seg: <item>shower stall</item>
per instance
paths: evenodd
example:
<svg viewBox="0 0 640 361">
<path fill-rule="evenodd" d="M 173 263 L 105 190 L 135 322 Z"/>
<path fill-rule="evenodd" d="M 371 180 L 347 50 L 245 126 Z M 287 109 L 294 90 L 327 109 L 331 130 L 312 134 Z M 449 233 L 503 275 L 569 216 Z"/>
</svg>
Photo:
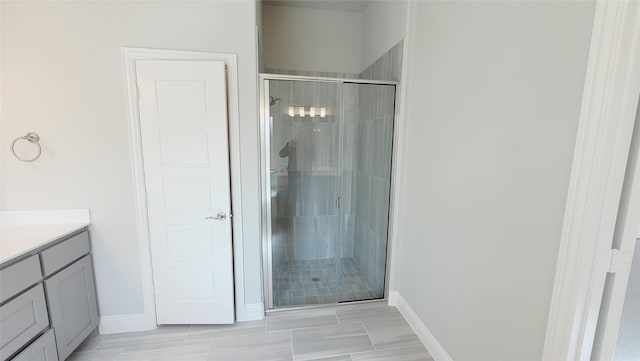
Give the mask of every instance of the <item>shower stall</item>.
<svg viewBox="0 0 640 361">
<path fill-rule="evenodd" d="M 396 83 L 390 82 L 262 74 L 260 78 L 261 104 L 261 156 L 263 262 L 265 303 L 268 309 L 296 307 L 380 299 L 385 297 L 386 285 L 389 211 Z"/>
</svg>

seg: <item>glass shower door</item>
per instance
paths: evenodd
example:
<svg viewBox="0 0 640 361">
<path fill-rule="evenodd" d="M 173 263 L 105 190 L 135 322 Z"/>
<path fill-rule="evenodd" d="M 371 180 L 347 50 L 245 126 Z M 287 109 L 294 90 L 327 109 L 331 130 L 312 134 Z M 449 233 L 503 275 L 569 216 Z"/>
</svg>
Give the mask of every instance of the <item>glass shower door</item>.
<svg viewBox="0 0 640 361">
<path fill-rule="evenodd" d="M 395 85 L 322 81 L 269 79 L 263 82 L 263 139 L 264 161 L 263 190 L 266 199 L 263 205 L 266 247 L 265 283 L 269 309 L 367 300 L 384 298 L 387 260 L 388 228 L 395 90 Z"/>
<path fill-rule="evenodd" d="M 358 301 L 384 298 L 386 276 L 391 175 L 392 145 L 394 124 L 395 86 L 391 85 L 351 83 L 344 83 L 343 88 L 343 100 L 344 113 L 342 162 L 344 207 L 342 209 L 342 235 L 341 240 L 342 259 L 340 285 L 340 302 Z"/>
<path fill-rule="evenodd" d="M 268 84 L 269 96 L 269 156 L 270 180 L 271 272 L 273 308 L 334 303 L 339 302 L 340 246 L 340 226 L 341 162 L 342 88 L 340 83 L 269 80 Z"/>
</svg>

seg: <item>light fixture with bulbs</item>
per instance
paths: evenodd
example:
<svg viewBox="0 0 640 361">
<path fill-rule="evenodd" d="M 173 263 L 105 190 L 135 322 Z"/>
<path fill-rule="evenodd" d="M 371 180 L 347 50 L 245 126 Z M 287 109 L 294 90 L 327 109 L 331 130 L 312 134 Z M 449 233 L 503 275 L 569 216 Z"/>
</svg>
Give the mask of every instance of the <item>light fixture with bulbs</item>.
<svg viewBox="0 0 640 361">
<path fill-rule="evenodd" d="M 326 117 L 326 107 L 316 107 L 312 106 L 308 107 L 309 110 L 307 111 L 305 106 L 288 106 L 288 115 L 291 117 L 299 116 L 304 117 L 308 115 L 310 117 L 315 117 L 319 115 L 322 118 Z"/>
</svg>

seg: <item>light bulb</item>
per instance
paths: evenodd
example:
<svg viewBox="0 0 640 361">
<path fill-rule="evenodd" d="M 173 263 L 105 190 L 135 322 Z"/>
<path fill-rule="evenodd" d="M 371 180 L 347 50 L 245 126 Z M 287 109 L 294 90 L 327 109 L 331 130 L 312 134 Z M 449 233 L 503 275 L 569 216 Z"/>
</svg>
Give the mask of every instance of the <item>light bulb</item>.
<svg viewBox="0 0 640 361">
<path fill-rule="evenodd" d="M 288 114 L 290 117 L 294 117 L 295 116 L 295 112 L 294 107 L 290 106 L 289 108 L 288 106 Z"/>
<path fill-rule="evenodd" d="M 305 109 L 302 105 L 300 108 L 299 106 L 299 113 L 300 117 L 304 117 L 305 115 Z"/>
<path fill-rule="evenodd" d="M 310 117 L 315 117 L 316 113 L 315 115 L 315 109 L 316 111 L 315 107 L 310 107 L 309 114 Z"/>
<path fill-rule="evenodd" d="M 320 117 L 323 117 L 323 119 L 326 115 L 326 109 L 325 107 L 321 107 L 320 110 Z"/>
</svg>

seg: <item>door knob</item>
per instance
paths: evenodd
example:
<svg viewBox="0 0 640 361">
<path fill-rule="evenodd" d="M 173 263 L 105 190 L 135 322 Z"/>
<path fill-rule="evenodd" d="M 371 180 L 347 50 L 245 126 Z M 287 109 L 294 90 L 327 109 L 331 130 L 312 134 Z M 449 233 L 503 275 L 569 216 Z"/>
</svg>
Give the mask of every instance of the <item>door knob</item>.
<svg viewBox="0 0 640 361">
<path fill-rule="evenodd" d="M 226 213 L 222 212 L 220 212 L 214 217 L 215 216 L 211 216 L 205 217 L 205 219 L 222 220 L 226 219 L 227 217 Z"/>
</svg>

